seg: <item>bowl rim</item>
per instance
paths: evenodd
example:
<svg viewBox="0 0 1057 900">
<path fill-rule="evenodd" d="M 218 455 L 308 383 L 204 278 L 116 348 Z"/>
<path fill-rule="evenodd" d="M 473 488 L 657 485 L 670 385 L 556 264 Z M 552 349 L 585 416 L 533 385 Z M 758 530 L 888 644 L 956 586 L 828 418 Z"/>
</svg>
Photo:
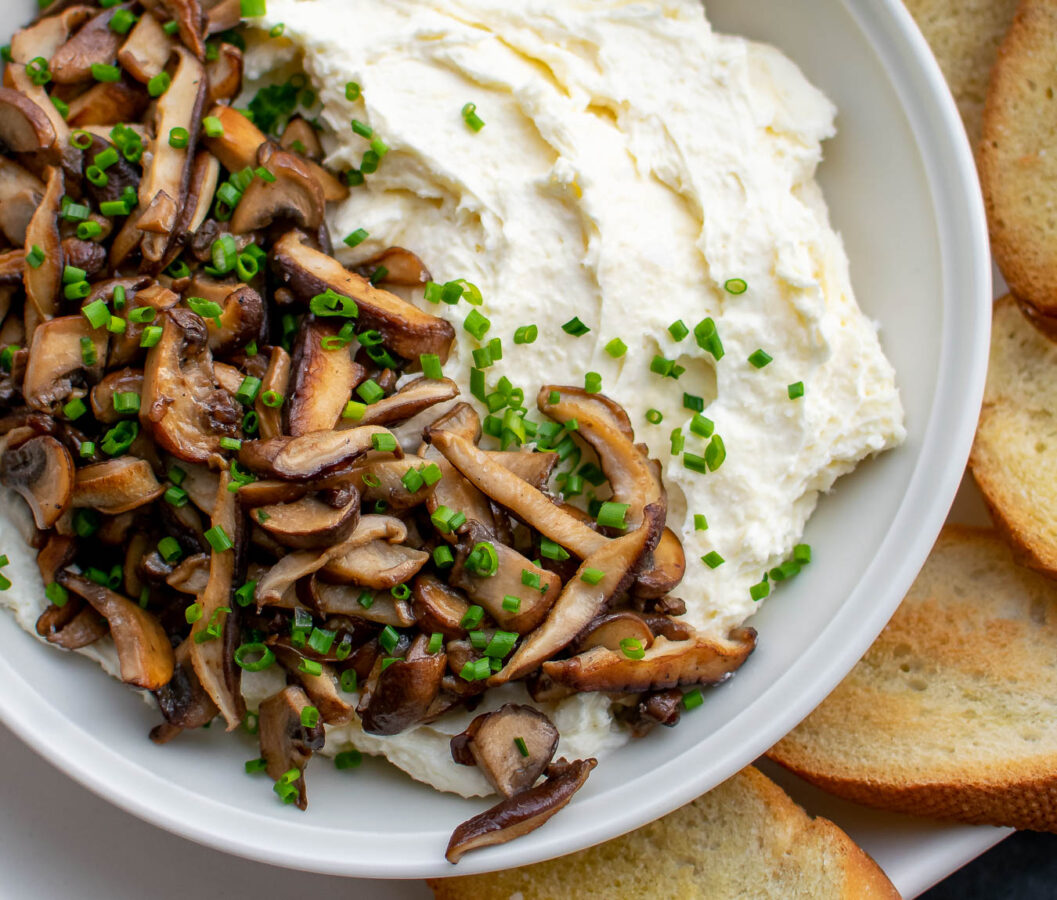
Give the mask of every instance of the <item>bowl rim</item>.
<svg viewBox="0 0 1057 900">
<path fill-rule="evenodd" d="M 641 777 L 638 801 L 596 819 L 570 849 L 566 835 L 537 832 L 528 858 L 516 843 L 495 847 L 465 859 L 456 874 L 442 858 L 426 869 L 395 854 L 386 859 L 356 859 L 322 839 L 314 853 L 304 840 L 288 845 L 290 823 L 276 822 L 271 830 L 256 816 L 192 792 L 132 761 L 37 698 L 31 683 L 0 656 L 0 674 L 6 689 L 0 693 L 0 719 L 38 754 L 99 796 L 142 819 L 198 843 L 261 862 L 330 874 L 382 878 L 415 878 L 481 872 L 537 862 L 616 837 L 675 809 L 725 780 L 768 749 L 825 698 L 879 634 L 918 573 L 954 499 L 970 451 L 985 383 L 991 319 L 991 269 L 985 212 L 972 152 L 952 95 L 925 40 L 900 0 L 841 1 L 854 20 L 871 35 L 919 143 L 935 149 L 922 155 L 936 216 L 942 272 L 943 334 L 935 397 L 959 398 L 958 404 L 933 403 L 924 432 L 920 453 L 905 494 L 871 564 L 861 576 L 851 597 L 872 587 L 873 604 L 845 602 L 812 644 L 827 652 L 802 657 L 782 675 L 781 682 L 797 681 L 798 695 L 793 702 L 774 686 L 756 697 L 744 713 L 722 727 L 722 750 L 705 771 L 686 767 L 676 755 Z M 322 838 L 326 830 L 303 823 L 296 827 Z M 962 363 L 956 371 L 950 364 L 953 354 Z"/>
</svg>

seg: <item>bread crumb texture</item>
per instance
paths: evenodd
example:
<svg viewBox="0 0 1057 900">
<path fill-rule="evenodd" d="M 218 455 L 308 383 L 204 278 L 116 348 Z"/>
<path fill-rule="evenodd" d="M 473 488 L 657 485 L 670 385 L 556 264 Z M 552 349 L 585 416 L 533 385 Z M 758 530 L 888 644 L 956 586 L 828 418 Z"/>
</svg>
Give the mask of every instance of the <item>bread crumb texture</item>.
<svg viewBox="0 0 1057 900">
<path fill-rule="evenodd" d="M 995 257 L 1012 292 L 1049 315 L 1057 315 L 1057 98 L 1057 0 L 1023 0 L 997 56 L 986 101 L 978 160 Z"/>
<path fill-rule="evenodd" d="M 970 459 L 970 468 L 992 512 L 996 524 L 1006 534 L 1022 562 L 1052 575 L 1057 575 L 1057 346 L 1041 329 L 1032 325 L 1032 319 L 1045 327 L 1046 320 L 1023 310 L 1011 297 L 1001 299 L 994 307 L 989 367 L 982 411 Z"/>
<path fill-rule="evenodd" d="M 776 785 L 754 768 L 747 768 L 720 786 L 686 806 L 630 834 L 556 860 L 500 872 L 429 881 L 437 900 L 662 900 L 721 900 L 798 898 L 856 900 L 900 897 L 878 866 L 834 824 L 822 818 L 812 819 Z"/>
<path fill-rule="evenodd" d="M 929 43 L 955 98 L 971 142 L 975 148 L 980 136 L 982 116 L 990 74 L 1001 42 L 1014 16 L 1018 0 L 905 0 L 905 4 Z"/>
<path fill-rule="evenodd" d="M 770 752 L 771 758 L 826 790 L 871 805 L 917 815 L 1040 830 L 1057 829 L 1057 654 L 1057 584 L 1016 564 L 1006 543 L 992 530 L 947 525 L 903 604 L 864 658 L 819 708 Z"/>
</svg>

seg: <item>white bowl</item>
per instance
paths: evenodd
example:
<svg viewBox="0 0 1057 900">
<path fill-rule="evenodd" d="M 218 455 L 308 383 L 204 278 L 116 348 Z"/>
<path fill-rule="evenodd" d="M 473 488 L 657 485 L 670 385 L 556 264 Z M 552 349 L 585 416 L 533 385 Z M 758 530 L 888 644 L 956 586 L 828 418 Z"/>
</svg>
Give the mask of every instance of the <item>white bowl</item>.
<svg viewBox="0 0 1057 900">
<path fill-rule="evenodd" d="M 751 623 L 760 631 L 760 647 L 740 672 L 674 729 L 660 729 L 605 759 L 572 804 L 545 827 L 515 842 L 470 855 L 457 867 L 460 874 L 510 867 L 561 855 L 628 831 L 689 801 L 748 764 L 810 712 L 850 669 L 886 623 L 931 548 L 958 485 L 976 423 L 986 367 L 991 295 L 985 221 L 973 162 L 955 107 L 930 52 L 899 0 L 714 0 L 707 5 L 714 27 L 774 43 L 792 57 L 839 106 L 839 136 L 828 144 L 821 177 L 835 224 L 844 235 L 860 304 L 881 323 L 884 346 L 898 374 L 907 414 L 908 440 L 904 447 L 862 467 L 823 501 L 807 532 L 817 559 L 792 585 L 783 588 Z M 452 827 L 486 805 L 436 793 L 375 760 L 350 773 L 314 763 L 309 774 L 311 805 L 306 815 L 277 803 L 266 781 L 242 774 L 243 761 L 258 754 L 251 740 L 206 730 L 157 748 L 146 737 L 159 715 L 87 661 L 43 645 L 18 629 L 10 615 L 0 614 L 0 717 L 28 743 L 72 777 L 139 817 L 210 846 L 271 863 L 323 872 L 381 878 L 454 874 L 442 854 Z M 33 0 L 5 1 L 7 27 L 31 17 Z"/>
</svg>

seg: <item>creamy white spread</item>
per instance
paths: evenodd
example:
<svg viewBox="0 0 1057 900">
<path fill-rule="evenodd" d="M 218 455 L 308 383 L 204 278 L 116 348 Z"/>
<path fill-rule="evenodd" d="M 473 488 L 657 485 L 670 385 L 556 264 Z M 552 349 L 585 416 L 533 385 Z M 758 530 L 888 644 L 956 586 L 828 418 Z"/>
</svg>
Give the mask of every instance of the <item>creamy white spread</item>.
<svg viewBox="0 0 1057 900">
<path fill-rule="evenodd" d="M 758 608 L 749 591 L 768 569 L 788 559 L 820 494 L 863 458 L 903 441 L 902 405 L 874 326 L 855 305 L 845 255 L 814 177 L 823 141 L 834 133 L 834 106 L 776 49 L 712 31 L 697 0 L 269 0 L 263 27 L 284 23 L 283 38 L 255 38 L 246 56 L 246 78 L 266 81 L 269 73 L 302 65 L 318 92 L 329 165 L 356 169 L 370 143 L 349 128 L 352 118 L 368 124 L 389 149 L 377 170 L 328 214 L 339 259 L 353 265 L 394 244 L 410 248 L 423 259 L 437 282 L 464 278 L 480 287 L 492 337 L 503 339 L 504 359 L 486 370 L 489 391 L 504 374 L 532 402 L 541 383 L 583 385 L 586 372 L 600 373 L 603 392 L 625 406 L 639 438 L 663 464 L 670 504 L 668 523 L 683 541 L 688 563 L 677 595 L 687 603 L 687 620 L 704 631 L 722 634 Z M 462 714 L 388 738 L 366 735 L 354 726 L 328 732 L 331 753 L 349 744 L 384 755 L 415 778 L 461 794 L 488 792 L 477 771 L 451 763 L 447 739 L 470 719 Z M 582 695 L 552 709 L 567 755 L 599 754 L 625 740 L 601 695 Z M 671 452 L 670 433 L 681 427 L 687 452 L 703 455 L 707 441 L 691 433 L 683 392 L 700 397 L 726 448 L 726 461 L 715 472 L 692 472 Z M 404 296 L 455 324 L 458 338 L 446 370 L 468 398 L 474 340 L 462 327 L 470 305 L 430 305 L 417 290 Z M 726 354 L 717 362 L 689 336 L 678 342 L 668 330 L 679 319 L 690 329 L 707 316 L 715 320 Z M 649 371 L 654 355 L 675 361 L 686 370 L 676 381 Z M 39 582 L 17 585 L 6 598 L 40 605 Z M 533 323 L 540 331 L 534 344 L 514 345 L 514 329 Z M 460 111 L 470 101 L 486 125 L 475 134 Z M 343 247 L 341 238 L 361 227 L 371 236 L 354 250 Z M 575 315 L 592 330 L 574 338 L 560 328 Z M 628 347 L 616 360 L 603 348 L 616 337 Z M 761 369 L 748 362 L 757 349 L 774 359 Z M 363 88 L 355 103 L 344 96 L 350 80 Z M 803 381 L 804 397 L 790 400 L 788 385 Z M 744 294 L 724 290 L 729 279 L 744 280 Z M 700 559 L 711 552 L 725 560 L 713 569 Z M 651 408 L 664 414 L 659 426 L 645 420 Z M 695 529 L 695 514 L 707 517 L 708 530 Z"/>
</svg>

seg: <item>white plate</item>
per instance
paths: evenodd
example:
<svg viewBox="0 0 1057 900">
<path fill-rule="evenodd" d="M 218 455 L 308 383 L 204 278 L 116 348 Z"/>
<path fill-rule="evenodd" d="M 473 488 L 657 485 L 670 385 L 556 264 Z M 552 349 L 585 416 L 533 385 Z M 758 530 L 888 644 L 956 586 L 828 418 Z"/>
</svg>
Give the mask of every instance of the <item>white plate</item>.
<svg viewBox="0 0 1057 900">
<path fill-rule="evenodd" d="M 560 855 L 637 827 L 713 787 L 763 752 L 815 706 L 854 664 L 883 626 L 922 564 L 956 490 L 975 426 L 986 363 L 990 295 L 986 232 L 975 169 L 953 103 L 926 45 L 898 0 L 716 0 L 708 6 L 715 27 L 774 42 L 838 103 L 840 135 L 829 144 L 821 176 L 836 226 L 844 233 L 860 303 L 883 326 L 883 343 L 897 371 L 907 412 L 907 446 L 865 466 L 823 502 L 807 533 L 818 561 L 780 592 L 752 623 L 761 633 L 760 647 L 739 674 L 675 729 L 660 729 L 603 762 L 573 803 L 547 826 L 520 840 L 466 857 L 458 869 L 465 873 L 512 866 Z M 6 614 L 0 618 L 0 717 L 45 756 L 87 786 L 144 819 L 211 846 L 264 861 L 323 872 L 382 877 L 452 874 L 442 852 L 452 827 L 485 805 L 435 793 L 375 761 L 350 774 L 319 763 L 309 773 L 311 806 L 307 815 L 277 804 L 266 782 L 242 775 L 242 761 L 258 754 L 250 742 L 211 731 L 188 735 L 161 749 L 145 738 L 158 716 L 83 660 L 57 652 L 25 635 Z M 30 16 L 32 3 L 6 1 L 8 26 Z"/>
</svg>

